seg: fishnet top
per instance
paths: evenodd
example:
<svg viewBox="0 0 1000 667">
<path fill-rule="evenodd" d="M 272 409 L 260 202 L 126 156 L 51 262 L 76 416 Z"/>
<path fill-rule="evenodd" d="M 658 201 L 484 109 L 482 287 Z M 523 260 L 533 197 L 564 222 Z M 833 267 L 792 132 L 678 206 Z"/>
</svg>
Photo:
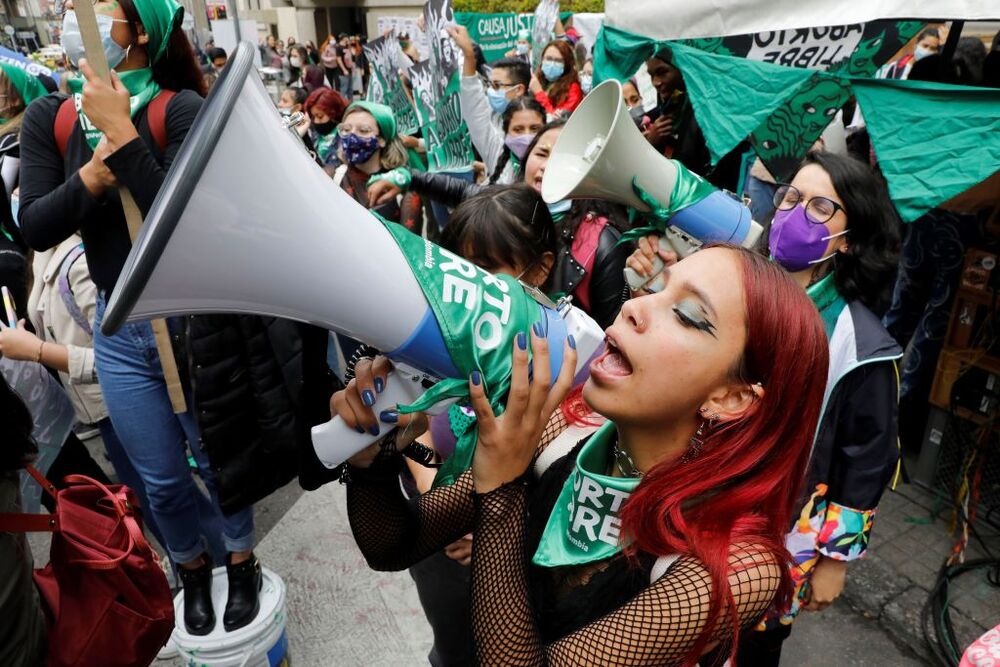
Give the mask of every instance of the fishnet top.
<svg viewBox="0 0 1000 667">
<path fill-rule="evenodd" d="M 649 584 L 649 569 L 656 557 L 640 554 L 638 569 L 621 556 L 587 566 L 549 569 L 533 566 L 530 560 L 559 491 L 573 467 L 579 446 L 557 462 L 536 482 L 525 477 L 485 494 L 475 494 L 471 472 L 464 473 L 453 486 L 435 489 L 409 502 L 402 496 L 396 476 L 398 461 L 382 461 L 366 471 L 353 471 L 348 486 L 348 511 L 355 538 L 370 565 L 376 569 L 399 570 L 420 561 L 468 532 L 474 532 L 472 568 L 472 612 L 478 662 L 489 665 L 680 665 L 707 624 L 711 583 L 707 570 L 694 558 L 682 557 L 658 580 Z M 729 581 L 742 628 L 754 624 L 771 604 L 783 573 L 774 557 L 750 545 L 735 545 L 731 553 Z M 712 636 L 721 646 L 715 653 L 720 661 L 727 657 L 732 633 L 725 615 Z M 706 655 L 701 664 L 713 664 L 715 657 Z"/>
</svg>

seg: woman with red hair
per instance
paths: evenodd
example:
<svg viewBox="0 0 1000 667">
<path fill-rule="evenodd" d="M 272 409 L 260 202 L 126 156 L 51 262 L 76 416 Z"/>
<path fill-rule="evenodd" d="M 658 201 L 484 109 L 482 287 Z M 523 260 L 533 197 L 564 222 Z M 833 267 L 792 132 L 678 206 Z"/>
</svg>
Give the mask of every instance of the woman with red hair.
<svg viewBox="0 0 1000 667">
<path fill-rule="evenodd" d="M 530 91 L 542 105 L 551 119 L 557 116 L 567 116 L 575 110 L 584 97 L 576 68 L 575 56 L 572 47 L 565 40 L 554 40 L 544 49 L 540 66 L 534 74 L 530 86 Z"/>
<path fill-rule="evenodd" d="M 516 336 L 511 387 L 505 414 L 496 418 L 485 398 L 481 375 L 474 370 L 468 382 L 480 433 L 471 468 L 452 485 L 435 489 L 410 506 L 401 496 L 396 475 L 402 464 L 399 453 L 422 428 L 408 428 L 423 416 L 394 416 L 403 428 L 348 461 L 348 509 L 354 535 L 369 564 L 376 569 L 402 569 L 474 529 L 472 568 L 472 614 L 478 660 L 485 664 L 717 664 L 734 654 L 741 629 L 750 628 L 773 603 L 788 605 L 791 583 L 783 541 L 802 482 L 823 397 L 828 361 L 824 326 L 808 298 L 778 266 L 741 248 L 715 247 L 698 252 L 667 269 L 665 290 L 629 300 L 607 333 L 607 350 L 593 362 L 582 397 L 609 422 L 535 477 L 529 470 L 547 422 L 570 387 L 576 359 L 575 342 L 567 341 L 560 375 L 550 390 L 548 348 L 537 326 Z M 334 395 L 333 406 L 349 425 L 367 429 L 378 422 L 364 399 L 386 385 L 387 360 L 359 363 L 349 389 Z"/>
<path fill-rule="evenodd" d="M 306 99 L 303 108 L 309 118 L 310 126 L 309 133 L 318 158 L 322 166 L 332 175 L 333 171 L 341 164 L 338 155 L 338 137 L 337 128 L 348 104 L 345 98 L 339 93 L 328 87 L 319 87 L 312 91 Z"/>
</svg>

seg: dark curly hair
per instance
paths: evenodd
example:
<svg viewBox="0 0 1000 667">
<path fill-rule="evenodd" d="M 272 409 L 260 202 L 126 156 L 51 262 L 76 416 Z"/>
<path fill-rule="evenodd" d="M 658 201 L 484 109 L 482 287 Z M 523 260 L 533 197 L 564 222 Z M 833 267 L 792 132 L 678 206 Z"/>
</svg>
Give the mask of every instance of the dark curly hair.
<svg viewBox="0 0 1000 667">
<path fill-rule="evenodd" d="M 802 166 L 813 164 L 823 169 L 829 176 L 838 195 L 843 203 L 847 221 L 848 248 L 846 252 L 837 252 L 833 258 L 834 280 L 839 293 L 848 301 L 858 300 L 880 317 L 887 309 L 895 281 L 900 245 L 900 220 L 883 182 L 867 164 L 856 159 L 816 150 L 807 155 Z"/>
</svg>

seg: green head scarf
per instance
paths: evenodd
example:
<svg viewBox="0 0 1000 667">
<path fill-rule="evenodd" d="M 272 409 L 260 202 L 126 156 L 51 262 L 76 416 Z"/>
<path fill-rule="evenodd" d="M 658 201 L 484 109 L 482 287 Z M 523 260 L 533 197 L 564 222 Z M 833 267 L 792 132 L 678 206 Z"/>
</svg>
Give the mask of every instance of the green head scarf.
<svg viewBox="0 0 1000 667">
<path fill-rule="evenodd" d="M 40 97 L 45 96 L 48 92 L 36 76 L 32 75 L 25 70 L 11 64 L 5 63 L 0 63 L 0 69 L 18 92 L 22 99 L 25 106 L 29 105 L 32 101 Z"/>
<path fill-rule="evenodd" d="M 174 0 L 134 0 L 134 5 L 142 23 L 144 29 L 149 38 L 146 48 L 149 59 L 151 65 L 160 61 L 166 52 L 172 31 L 181 23 L 183 16 L 183 7 Z"/>
<path fill-rule="evenodd" d="M 352 109 L 359 108 L 371 114 L 375 119 L 382 137 L 387 143 L 395 139 L 397 135 L 396 120 L 391 108 L 385 105 L 367 101 L 357 101 L 350 104 L 345 113 L 345 117 Z"/>
</svg>

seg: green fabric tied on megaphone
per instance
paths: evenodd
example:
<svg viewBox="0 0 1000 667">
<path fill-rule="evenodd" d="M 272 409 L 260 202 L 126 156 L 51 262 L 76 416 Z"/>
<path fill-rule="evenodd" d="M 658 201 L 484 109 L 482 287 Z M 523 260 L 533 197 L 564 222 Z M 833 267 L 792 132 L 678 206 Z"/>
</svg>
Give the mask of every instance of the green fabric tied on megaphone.
<svg viewBox="0 0 1000 667">
<path fill-rule="evenodd" d="M 482 373 L 484 390 L 496 415 L 502 414 L 504 406 L 502 400 L 509 390 L 514 340 L 517 333 L 526 332 L 543 316 L 541 307 L 512 276 L 489 274 L 472 263 L 410 232 L 404 226 L 381 220 L 401 249 L 434 314 L 453 364 L 464 376 L 442 379 L 411 405 L 399 405 L 399 412 L 404 414 L 423 411 L 442 401 L 455 398 L 469 399 L 468 378 L 474 369 Z M 459 437 L 454 454 L 446 460 L 435 478 L 435 486 L 450 485 L 471 466 L 478 434 L 476 425 L 471 422 Z"/>
<path fill-rule="evenodd" d="M 130 117 L 134 119 L 136 114 L 159 94 L 160 88 L 154 79 L 151 67 L 118 73 L 119 78 L 129 91 Z M 85 138 L 91 149 L 95 150 L 102 137 L 103 133 L 92 124 L 83 111 L 82 106 L 82 89 L 86 81 L 81 76 L 67 80 L 68 86 L 73 96 L 75 106 Z"/>
<path fill-rule="evenodd" d="M 680 211 L 698 203 L 715 192 L 716 188 L 703 178 L 686 168 L 679 162 L 672 160 L 677 169 L 677 178 L 670 196 L 669 205 L 665 206 L 650 193 L 643 189 L 638 182 L 638 177 L 632 178 L 633 189 L 642 202 L 650 208 L 650 212 L 642 213 L 630 209 L 630 221 L 634 226 L 637 216 L 644 218 L 647 224 L 635 227 L 621 236 L 619 244 L 637 241 L 638 239 L 651 234 L 663 234 L 671 218 Z"/>
</svg>

